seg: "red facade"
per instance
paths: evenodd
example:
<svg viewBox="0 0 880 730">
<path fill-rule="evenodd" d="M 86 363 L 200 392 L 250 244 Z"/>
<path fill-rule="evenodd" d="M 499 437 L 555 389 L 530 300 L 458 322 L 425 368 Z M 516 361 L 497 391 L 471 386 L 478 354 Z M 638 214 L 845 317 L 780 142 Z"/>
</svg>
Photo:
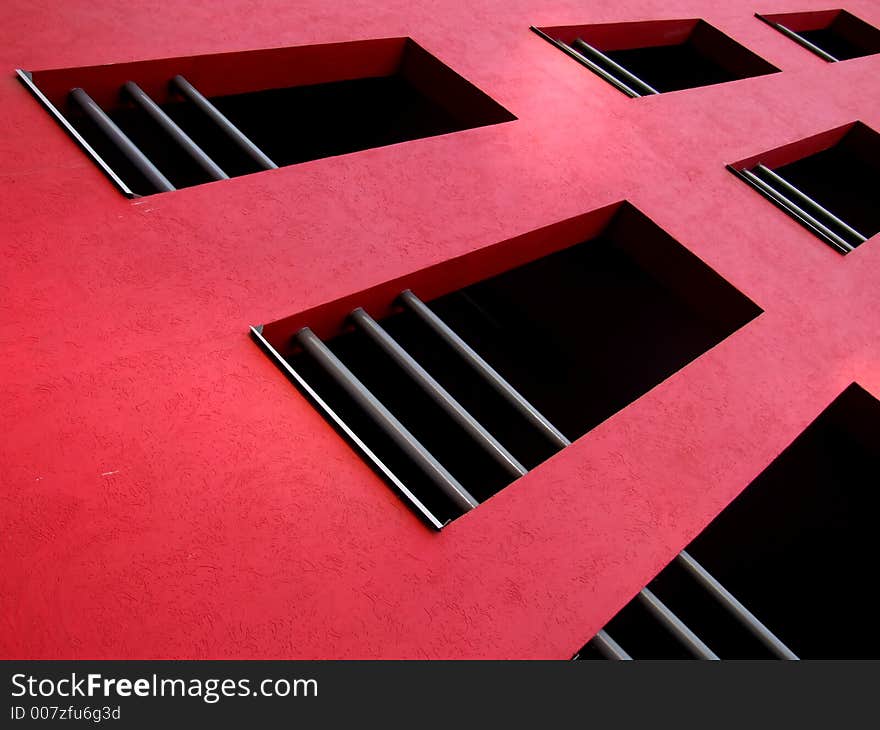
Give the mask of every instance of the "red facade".
<svg viewBox="0 0 880 730">
<path fill-rule="evenodd" d="M 880 131 L 880 55 L 827 63 L 753 16 L 829 9 L 817 0 L 624 2 L 335 3 L 131 2 L 101 8 L 75 0 L 44 9 L 16 0 L 4 4 L 0 100 L 2 177 L 2 441 L 0 463 L 0 655 L 8 658 L 569 658 L 853 382 L 880 398 L 880 248 L 876 236 L 843 257 L 724 169 L 772 150 L 791 150 L 856 122 Z M 329 335 L 355 294 L 370 291 L 374 307 L 400 281 L 414 281 L 434 296 L 473 280 L 588 237 L 594 212 L 626 201 L 762 310 L 757 316 L 548 460 L 439 532 L 429 529 L 299 393 L 252 341 L 248 326 L 292 319 Z M 14 69 L 45 70 L 388 38 L 408 38 L 487 95 L 516 119 L 131 199 L 122 195 L 15 78 Z M 699 18 L 780 71 L 631 100 L 528 29 Z M 846 10 L 880 28 L 880 6 L 870 0 L 851 0 Z M 338 80 L 346 61 L 328 58 L 326 71 Z M 614 314 L 585 312 L 580 337 L 590 339 L 590 318 Z"/>
</svg>

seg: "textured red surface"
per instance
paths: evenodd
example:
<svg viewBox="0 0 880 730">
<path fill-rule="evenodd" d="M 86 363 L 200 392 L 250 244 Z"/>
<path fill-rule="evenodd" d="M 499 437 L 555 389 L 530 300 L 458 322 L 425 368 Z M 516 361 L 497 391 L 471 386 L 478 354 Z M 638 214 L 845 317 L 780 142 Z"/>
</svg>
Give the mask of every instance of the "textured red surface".
<svg viewBox="0 0 880 730">
<path fill-rule="evenodd" d="M 780 0 L 759 8 L 748 2 L 625 0 L 611 4 L 522 0 L 363 2 L 69 2 L 46 5 L 9 0 L 1 8 L 0 211 L 3 232 L 0 433 L 0 656 L 37 658 L 158 657 L 569 657 L 853 380 L 880 397 L 877 289 L 880 249 L 877 237 L 843 258 L 725 171 L 724 164 L 859 120 L 880 130 L 880 55 L 829 65 L 753 17 L 753 13 L 828 9 L 820 0 Z M 629 200 L 765 310 L 757 319 L 487 503 L 437 534 L 428 530 L 322 419 L 248 337 L 247 325 L 277 319 L 622 199 Z M 516 115 L 519 121 L 337 157 L 132 201 L 123 198 L 13 77 L 13 68 L 43 69 L 293 45 L 408 35 Z M 782 73 L 631 101 L 527 30 L 529 25 L 548 26 L 701 17 L 781 69 Z M 870 0 L 850 0 L 847 10 L 880 26 L 880 6 Z"/>
</svg>

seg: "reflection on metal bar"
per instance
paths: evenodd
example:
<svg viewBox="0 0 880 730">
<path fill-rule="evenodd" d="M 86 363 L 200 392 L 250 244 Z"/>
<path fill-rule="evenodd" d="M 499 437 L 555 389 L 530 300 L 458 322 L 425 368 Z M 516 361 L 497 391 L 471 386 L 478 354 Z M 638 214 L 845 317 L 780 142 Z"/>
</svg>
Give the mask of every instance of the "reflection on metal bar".
<svg viewBox="0 0 880 730">
<path fill-rule="evenodd" d="M 606 659 L 615 660 L 631 660 L 632 657 L 603 629 L 596 634 L 591 641 L 596 648 Z"/>
<path fill-rule="evenodd" d="M 604 69 L 567 44 L 561 41 L 556 41 L 559 47 L 581 63 L 626 94 L 634 98 L 638 98 L 642 95 L 627 84 L 608 72 Z"/>
<path fill-rule="evenodd" d="M 262 326 L 250 328 L 251 333 L 260 345 L 333 422 L 357 447 L 392 483 L 432 526 L 438 530 L 442 528 L 446 523 L 440 521 L 400 480 L 317 393 L 309 384 L 280 354 L 265 338 L 262 333 Z"/>
<path fill-rule="evenodd" d="M 759 15 L 758 17 L 797 43 L 829 62 L 838 62 L 838 59 L 818 46 L 808 40 L 796 32 L 779 23 L 768 20 Z"/>
<path fill-rule="evenodd" d="M 747 170 L 739 170 L 728 164 L 727 169 L 744 181 L 785 212 L 806 227 L 810 229 L 827 243 L 840 252 L 845 254 L 853 250 L 853 247 L 812 216 L 762 180 Z"/>
<path fill-rule="evenodd" d="M 866 237 L 801 191 L 777 173 L 761 164 L 758 164 L 755 169 L 770 183 L 774 183 L 786 193 L 804 205 L 834 224 L 861 243 L 867 241 Z"/>
<path fill-rule="evenodd" d="M 791 30 L 782 24 L 776 23 L 775 25 L 777 29 L 804 47 L 814 52 L 828 62 L 839 62 L 837 58 L 811 42 L 799 34 Z"/>
<path fill-rule="evenodd" d="M 144 112 L 179 146 L 196 162 L 202 170 L 214 180 L 228 179 L 228 175 L 142 90 L 139 86 L 131 81 L 124 83 L 123 89 Z"/>
<path fill-rule="evenodd" d="M 720 603 L 775 655 L 781 659 L 797 661 L 798 657 L 713 576 L 697 561 L 684 550 L 677 557 L 677 562 L 692 576 Z"/>
<path fill-rule="evenodd" d="M 580 38 L 576 38 L 574 42 L 578 49 L 587 55 L 611 68 L 623 77 L 624 81 L 628 83 L 642 93 L 647 94 L 658 94 L 660 92 L 624 67 L 617 63 L 611 58 L 597 49 L 587 43 Z"/>
<path fill-rule="evenodd" d="M 828 227 L 775 188 L 771 186 L 748 170 L 740 171 L 751 183 L 805 220 L 812 226 L 822 232 L 827 238 L 832 240 L 841 249 L 848 252 L 854 249 L 851 245 Z"/>
<path fill-rule="evenodd" d="M 362 308 L 357 308 L 351 313 L 350 317 L 357 327 L 404 371 L 420 388 L 432 400 L 512 477 L 517 478 L 524 475 L 528 470 L 493 436 L 437 381 L 389 335 L 387 331 Z"/>
<path fill-rule="evenodd" d="M 33 82 L 31 73 L 22 69 L 17 69 L 16 72 L 20 80 L 34 96 L 75 141 L 96 163 L 121 191 L 125 196 L 132 198 L 138 196 L 129 187 L 98 153 L 82 136 L 67 119 L 38 88 Z"/>
<path fill-rule="evenodd" d="M 165 192 L 176 190 L 173 185 L 129 138 L 91 98 L 82 88 L 74 88 L 70 93 L 71 98 L 108 139 L 132 164 L 148 181 L 156 190 Z"/>
<path fill-rule="evenodd" d="M 406 428 L 356 377 L 307 326 L 301 329 L 293 338 L 322 369 L 358 406 L 420 469 L 463 513 L 479 505 L 474 498 Z"/>
<path fill-rule="evenodd" d="M 637 597 L 653 616 L 689 650 L 697 658 L 709 660 L 719 660 L 718 656 L 658 598 L 648 588 L 644 588 Z"/>
<path fill-rule="evenodd" d="M 398 297 L 401 303 L 431 329 L 515 409 L 534 426 L 540 430 L 548 439 L 561 448 L 568 446 L 571 442 L 524 397 L 416 296 L 411 290 L 407 289 Z"/>
<path fill-rule="evenodd" d="M 565 43 L 553 38 L 534 26 L 530 26 L 531 30 L 582 64 L 630 97 L 637 98 L 641 96 L 640 94 L 609 73 L 592 61 Z"/>
<path fill-rule="evenodd" d="M 181 75 L 176 75 L 170 85 L 196 106 L 207 116 L 243 151 L 258 165 L 263 169 L 277 169 L 278 166 L 206 98 Z"/>
</svg>

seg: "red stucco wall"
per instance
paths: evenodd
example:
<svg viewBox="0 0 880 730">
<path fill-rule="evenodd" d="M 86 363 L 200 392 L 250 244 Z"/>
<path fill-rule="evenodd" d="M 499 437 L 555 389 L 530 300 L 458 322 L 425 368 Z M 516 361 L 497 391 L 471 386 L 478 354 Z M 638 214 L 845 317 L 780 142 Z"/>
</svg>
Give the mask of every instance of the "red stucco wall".
<svg viewBox="0 0 880 730">
<path fill-rule="evenodd" d="M 829 65 L 754 18 L 752 13 L 828 9 L 820 0 L 715 3 L 702 0 L 407 2 L 215 2 L 35 3 L 7 0 L 0 8 L 0 214 L 3 254 L 0 264 L 0 656 L 27 658 L 569 657 L 853 380 L 880 397 L 879 245 L 876 237 L 844 258 L 726 172 L 723 165 L 858 120 L 880 131 L 880 55 Z M 521 480 L 437 534 L 427 529 L 312 408 L 249 339 L 247 325 L 277 319 L 626 198 L 766 311 L 757 319 Z M 13 68 L 42 69 L 282 46 L 408 35 L 519 117 L 514 122 L 337 157 L 132 201 L 123 198 L 14 78 Z M 528 27 L 699 16 L 783 70 L 778 74 L 636 100 L 627 98 L 528 31 Z M 880 6 L 870 0 L 849 0 L 847 10 L 880 27 Z"/>
</svg>

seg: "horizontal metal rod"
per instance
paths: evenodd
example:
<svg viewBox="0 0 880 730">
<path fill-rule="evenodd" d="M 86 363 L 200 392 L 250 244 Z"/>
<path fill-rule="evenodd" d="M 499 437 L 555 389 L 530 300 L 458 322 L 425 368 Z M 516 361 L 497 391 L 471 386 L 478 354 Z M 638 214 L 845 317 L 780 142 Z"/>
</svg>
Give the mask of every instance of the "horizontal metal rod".
<svg viewBox="0 0 880 730">
<path fill-rule="evenodd" d="M 861 243 L 867 240 L 865 236 L 801 191 L 796 187 L 776 172 L 768 168 L 762 164 L 758 164 L 755 169 L 769 182 L 779 188 L 802 204 L 838 227 Z"/>
<path fill-rule="evenodd" d="M 113 121 L 82 88 L 73 88 L 70 93 L 70 97 L 83 111 L 86 115 L 101 131 L 111 144 L 119 150 L 156 190 L 162 192 L 175 191 L 175 187 L 149 159 Z"/>
<path fill-rule="evenodd" d="M 853 250 L 852 246 L 803 209 L 774 188 L 766 183 L 748 170 L 737 170 L 730 166 L 728 168 L 762 194 L 794 218 L 810 229 L 840 252 L 847 253 Z"/>
<path fill-rule="evenodd" d="M 531 30 L 601 77 L 627 95 L 632 98 L 637 98 L 641 96 L 640 94 L 609 73 L 592 61 L 565 43 L 553 38 L 536 27 L 531 25 Z"/>
<path fill-rule="evenodd" d="M 632 658 L 603 628 L 593 637 L 592 642 L 596 648 L 606 659 L 615 660 L 632 660 Z"/>
<path fill-rule="evenodd" d="M 755 616 L 708 571 L 686 551 L 682 551 L 676 559 L 679 564 L 728 611 L 772 652 L 780 659 L 791 660 L 797 660 L 798 656 L 793 652 Z"/>
<path fill-rule="evenodd" d="M 523 465 L 484 427 L 435 379 L 377 322 L 362 308 L 357 308 L 351 313 L 350 317 L 357 327 L 404 371 L 429 398 L 433 401 L 513 478 L 525 475 L 527 471 Z"/>
<path fill-rule="evenodd" d="M 611 68 L 624 78 L 623 79 L 640 92 L 649 95 L 661 93 L 658 90 L 651 86 L 633 73 L 596 48 L 590 45 L 580 38 L 576 38 L 574 42 L 578 49 L 587 55 Z"/>
<path fill-rule="evenodd" d="M 369 390 L 307 326 L 298 332 L 293 338 L 322 369 L 395 444 L 463 513 L 479 505 L 476 500 Z"/>
<path fill-rule="evenodd" d="M 263 169 L 277 169 L 277 165 L 253 142 L 224 115 L 205 97 L 181 75 L 176 75 L 170 85 L 196 106 L 215 123 L 217 127 L 258 165 Z"/>
<path fill-rule="evenodd" d="M 637 596 L 639 600 L 658 621 L 681 643 L 697 658 L 709 660 L 718 660 L 719 658 L 690 628 L 655 595 L 648 588 L 644 588 Z"/>
<path fill-rule="evenodd" d="M 838 62 L 838 59 L 818 46 L 808 40 L 796 32 L 779 23 L 768 21 L 770 25 L 776 28 L 777 30 L 807 49 L 829 62 Z"/>
<path fill-rule="evenodd" d="M 228 179 L 228 175 L 165 113 L 136 83 L 129 81 L 124 84 L 123 89 L 132 99 L 171 139 L 188 154 L 204 172 L 214 180 Z"/>
<path fill-rule="evenodd" d="M 558 447 L 563 448 L 570 445 L 570 441 L 522 395 L 414 294 L 411 290 L 407 289 L 399 297 L 400 302 L 420 320 L 433 331 L 519 413 Z"/>
<path fill-rule="evenodd" d="M 268 354 L 294 381 L 353 443 L 364 455 L 367 459 L 379 469 L 428 522 L 436 529 L 441 529 L 446 523 L 440 521 L 403 483 L 389 467 L 382 461 L 326 402 L 320 396 L 312 387 L 284 358 L 268 341 L 262 334 L 262 326 L 252 326 L 250 330 L 252 335 L 258 343 Z"/>
</svg>

